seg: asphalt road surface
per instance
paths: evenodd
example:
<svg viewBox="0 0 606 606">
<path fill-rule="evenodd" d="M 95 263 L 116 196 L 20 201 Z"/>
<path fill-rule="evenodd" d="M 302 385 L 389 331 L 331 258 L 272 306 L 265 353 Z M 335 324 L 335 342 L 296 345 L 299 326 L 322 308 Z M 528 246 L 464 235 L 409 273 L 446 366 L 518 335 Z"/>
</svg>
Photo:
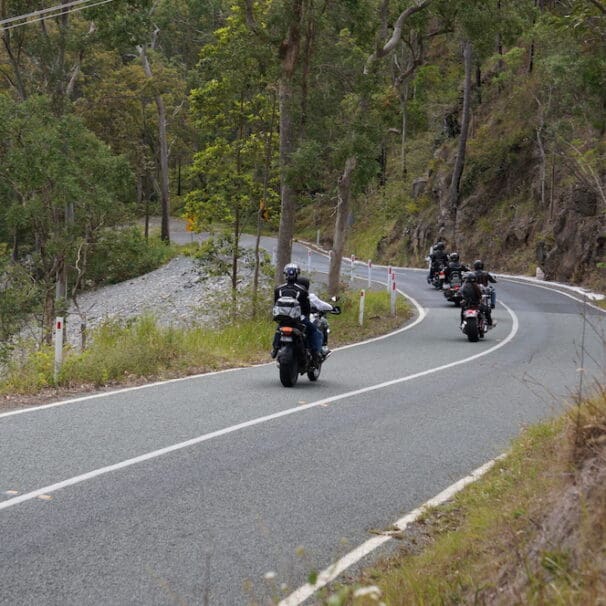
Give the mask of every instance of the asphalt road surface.
<svg viewBox="0 0 606 606">
<path fill-rule="evenodd" d="M 416 302 L 417 315 L 408 328 L 382 339 L 335 351 L 327 361 L 317 384 L 302 376 L 294 389 L 282 388 L 274 363 L 119 391 L 0 415 L 0 605 L 188 604 L 235 605 L 278 601 L 305 583 L 310 571 L 323 569 L 397 519 L 505 450 L 523 426 L 557 413 L 578 393 L 581 375 L 585 391 L 604 374 L 603 313 L 580 301 L 577 294 L 513 280 L 499 279 L 495 329 L 480 343 L 469 343 L 458 328 L 458 311 L 426 283 L 424 271 L 397 269 L 397 286 Z M 316 271 L 326 270 L 326 259 L 314 253 L 310 261 Z M 304 270 L 308 261 L 307 250 L 297 245 L 296 254 Z M 367 267 L 355 267 L 362 288 L 367 278 Z M 373 268 L 373 279 L 385 279 L 385 268 Z M 334 331 L 338 330 L 338 318 L 331 319 Z"/>
</svg>

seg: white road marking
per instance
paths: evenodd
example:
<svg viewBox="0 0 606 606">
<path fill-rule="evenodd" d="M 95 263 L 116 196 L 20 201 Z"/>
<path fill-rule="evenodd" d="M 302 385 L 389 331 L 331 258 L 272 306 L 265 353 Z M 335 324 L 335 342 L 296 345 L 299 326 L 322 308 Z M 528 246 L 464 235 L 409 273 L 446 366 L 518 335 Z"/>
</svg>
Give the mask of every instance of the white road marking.
<svg viewBox="0 0 606 606">
<path fill-rule="evenodd" d="M 307 583 L 279 602 L 278 606 L 299 606 L 316 592 L 338 577 L 345 570 L 365 557 L 383 544 L 392 539 L 390 534 L 373 537 L 359 546 L 318 574 L 317 580 L 314 585 Z M 415 521 L 428 509 L 439 505 L 450 499 L 458 492 L 468 485 L 476 481 L 490 469 L 501 456 L 487 463 L 475 470 L 469 475 L 453 484 L 437 495 L 395 522 L 394 526 L 400 531 L 404 530 L 407 526 Z"/>
<path fill-rule="evenodd" d="M 512 329 L 505 339 L 493 347 L 466 358 L 406 376 L 356 390 L 336 395 L 304 405 L 299 406 L 244 422 L 160 449 L 85 473 L 38 489 L 7 500 L 0 503 L 0 511 L 44 495 L 51 494 L 61 489 L 81 483 L 101 476 L 116 471 L 190 447 L 204 442 L 271 421 L 356 396 L 406 382 L 463 364 L 474 361 L 499 349 L 511 341 L 517 333 L 519 324 L 516 314 L 505 304 L 501 303 L 507 310 L 512 318 Z"/>
<path fill-rule="evenodd" d="M 246 367 L 234 368 L 184 377 L 150 383 L 143 385 L 133 387 L 129 387 L 60 401 L 43 405 L 24 408 L 4 413 L 0 413 L 0 418 L 13 416 L 30 413 L 76 403 L 93 400 L 99 398 L 104 398 L 125 393 L 186 381 L 205 378 L 236 371 L 270 365 L 274 365 L 275 361 Z M 333 351 L 338 351 L 351 348 L 386 339 L 411 329 L 425 319 L 427 312 L 416 300 L 398 289 L 399 293 L 410 301 L 415 307 L 417 311 L 417 317 L 414 321 L 399 329 L 384 335 L 383 335 L 337 348 Z"/>
<path fill-rule="evenodd" d="M 585 304 L 595 310 L 604 313 L 606 313 L 605 309 L 598 306 L 590 301 L 595 300 L 595 296 L 590 297 L 591 293 L 584 293 L 577 289 L 560 284 L 555 284 L 552 286 L 548 286 L 536 283 L 529 278 L 501 276 L 503 280 L 518 284 L 530 285 L 537 288 L 554 292 L 571 299 L 580 304 Z M 569 288 L 576 294 L 569 293 L 559 289 L 562 288 Z M 585 299 L 578 297 L 585 294 Z"/>
</svg>

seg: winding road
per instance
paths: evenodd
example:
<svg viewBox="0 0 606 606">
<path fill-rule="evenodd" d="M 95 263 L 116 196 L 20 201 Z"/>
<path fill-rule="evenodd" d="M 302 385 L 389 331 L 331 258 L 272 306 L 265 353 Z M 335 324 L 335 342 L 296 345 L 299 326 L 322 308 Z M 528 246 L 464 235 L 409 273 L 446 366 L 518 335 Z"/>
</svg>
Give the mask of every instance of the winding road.
<svg viewBox="0 0 606 606">
<path fill-rule="evenodd" d="M 497 325 L 482 342 L 470 344 L 458 328 L 458 311 L 426 283 L 424 270 L 396 269 L 398 288 L 412 299 L 417 316 L 404 329 L 380 339 L 335 350 L 315 384 L 302 377 L 295 388 L 283 389 L 274 363 L 89 396 L 59 403 L 0 414 L 0 605 L 191 604 L 231 605 L 303 602 L 310 593 L 294 593 L 314 570 L 324 570 L 365 544 L 377 529 L 382 530 L 505 450 L 523 426 L 557 413 L 579 390 L 604 377 L 604 315 L 572 290 L 501 277 L 498 284 Z M 314 253 L 311 262 L 315 271 L 326 271 L 326 257 Z M 308 250 L 298 244 L 294 252 L 305 270 Z M 360 264 L 355 270 L 364 288 L 368 268 Z M 374 268 L 374 278 L 384 279 L 385 268 Z M 375 550 L 359 563 L 368 563 L 380 550 Z"/>
</svg>

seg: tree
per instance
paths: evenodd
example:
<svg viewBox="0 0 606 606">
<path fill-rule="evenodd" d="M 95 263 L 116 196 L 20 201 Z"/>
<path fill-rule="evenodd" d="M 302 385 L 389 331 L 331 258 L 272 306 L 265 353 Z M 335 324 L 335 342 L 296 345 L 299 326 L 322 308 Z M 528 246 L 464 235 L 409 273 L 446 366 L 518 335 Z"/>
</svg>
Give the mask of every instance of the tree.
<svg viewBox="0 0 606 606">
<path fill-rule="evenodd" d="M 469 133 L 469 128 L 471 113 L 471 87 L 473 63 L 472 62 L 472 43 L 468 40 L 463 41 L 463 50 L 462 50 L 465 74 L 463 92 L 463 102 L 461 130 L 449 191 L 449 207 L 452 219 L 452 246 L 456 247 L 457 210 L 458 211 L 460 191 L 460 184 L 465 164 L 465 158 Z"/>
<path fill-rule="evenodd" d="M 31 97 L 17 104 L 5 95 L 0 95 L 0 118 L 3 130 L 0 146 L 0 178 L 9 206 L 6 212 L 6 219 L 10 229 L 21 234 L 23 244 L 19 256 L 27 255 L 35 281 L 42 288 L 44 298 L 42 324 L 45 340 L 50 339 L 55 313 L 65 310 L 65 283 L 61 276 L 75 266 L 77 255 L 86 254 L 87 247 L 92 246 L 98 231 L 118 222 L 123 216 L 129 173 L 124 159 L 116 156 L 87 129 L 79 119 L 67 115 L 58 119 L 53 114 L 52 100 L 45 97 Z M 56 297 L 57 285 L 63 288 Z"/>
<path fill-rule="evenodd" d="M 206 46 L 201 54 L 200 67 L 203 84 L 191 92 L 191 112 L 198 130 L 202 149 L 195 154 L 191 173 L 200 185 L 186 197 L 185 214 L 197 231 L 218 223 L 227 223 L 231 225 L 232 251 L 231 281 L 235 300 L 238 278 L 239 241 L 244 226 L 251 223 L 253 217 L 262 217 L 261 206 L 266 214 L 274 205 L 274 185 L 271 172 L 275 114 L 275 94 L 262 69 L 268 61 L 266 49 L 259 44 L 237 13 L 228 19 L 226 25 L 215 32 L 215 42 Z"/>
</svg>

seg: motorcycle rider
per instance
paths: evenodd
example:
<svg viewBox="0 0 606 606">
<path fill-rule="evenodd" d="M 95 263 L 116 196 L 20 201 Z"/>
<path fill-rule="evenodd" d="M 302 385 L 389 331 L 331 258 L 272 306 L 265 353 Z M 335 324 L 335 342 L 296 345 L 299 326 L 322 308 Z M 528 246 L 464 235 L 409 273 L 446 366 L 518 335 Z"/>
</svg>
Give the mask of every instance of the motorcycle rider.
<svg viewBox="0 0 606 606">
<path fill-rule="evenodd" d="M 482 304 L 482 292 L 475 273 L 471 271 L 465 274 L 463 286 L 461 287 L 460 292 L 462 297 L 461 308 L 461 323 L 463 323 L 465 309 L 471 307 L 478 307 L 485 316 L 488 327 L 492 327 L 493 325 L 490 308 Z"/>
<path fill-rule="evenodd" d="M 484 270 L 484 264 L 482 260 L 478 259 L 474 261 L 474 273 L 476 274 L 478 283 L 483 286 L 488 287 L 490 283 L 497 283 L 497 281 L 489 272 Z M 494 309 L 496 304 L 496 292 L 493 287 L 491 290 L 491 309 Z"/>
<path fill-rule="evenodd" d="M 319 312 L 326 311 L 335 311 L 335 313 L 340 313 L 340 309 L 321 299 L 314 293 L 310 291 L 309 296 L 312 314 L 315 310 Z M 319 326 L 313 324 L 322 336 L 322 341 L 321 352 L 324 359 L 328 357 L 332 352 L 324 342 L 324 334 Z M 323 320 L 327 327 L 328 326 L 324 318 Z"/>
<path fill-rule="evenodd" d="M 451 283 L 451 278 L 454 274 L 458 274 L 462 282 L 462 280 L 464 273 L 469 271 L 468 267 L 460 262 L 459 255 L 457 252 L 452 252 L 449 256 L 449 262 L 445 270 L 445 280 L 447 283 Z"/>
<path fill-rule="evenodd" d="M 430 269 L 429 274 L 427 280 L 428 283 L 431 283 L 434 275 L 440 268 L 440 266 L 447 266 L 449 261 L 448 256 L 445 250 L 445 244 L 441 239 L 433 246 L 433 251 L 430 255 Z"/>
<path fill-rule="evenodd" d="M 286 296 L 295 298 L 299 301 L 301 308 L 301 321 L 306 327 L 307 345 L 311 351 L 315 362 L 321 361 L 321 350 L 323 338 L 322 334 L 310 320 L 311 306 L 309 292 L 309 279 L 300 276 L 300 267 L 295 263 L 288 263 L 284 268 L 283 273 L 286 279 L 285 283 L 275 288 L 274 293 L 274 303 L 282 296 Z M 276 357 L 279 349 L 279 340 L 280 336 L 277 330 L 274 339 L 271 354 L 272 359 Z"/>
</svg>

